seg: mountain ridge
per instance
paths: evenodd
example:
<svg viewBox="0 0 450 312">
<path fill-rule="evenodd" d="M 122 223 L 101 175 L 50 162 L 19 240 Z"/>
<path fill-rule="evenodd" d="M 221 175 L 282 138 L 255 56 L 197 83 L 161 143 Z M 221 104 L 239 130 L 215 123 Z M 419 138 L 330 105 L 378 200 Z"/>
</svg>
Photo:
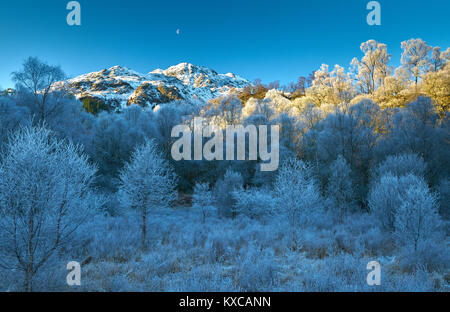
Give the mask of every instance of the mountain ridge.
<svg viewBox="0 0 450 312">
<path fill-rule="evenodd" d="M 251 84 L 249 81 L 232 73 L 220 74 L 209 68 L 188 63 L 182 63 L 163 69 L 156 69 L 146 74 L 140 73 L 126 67 L 116 65 L 107 69 L 81 75 L 56 84 L 56 88 L 64 86 L 78 99 L 85 103 L 89 101 L 89 105 L 95 104 L 99 110 L 118 111 L 133 104 L 152 108 L 158 105 L 180 100 L 196 101 L 205 102 L 214 98 L 228 95 L 234 90 L 240 90 Z"/>
</svg>

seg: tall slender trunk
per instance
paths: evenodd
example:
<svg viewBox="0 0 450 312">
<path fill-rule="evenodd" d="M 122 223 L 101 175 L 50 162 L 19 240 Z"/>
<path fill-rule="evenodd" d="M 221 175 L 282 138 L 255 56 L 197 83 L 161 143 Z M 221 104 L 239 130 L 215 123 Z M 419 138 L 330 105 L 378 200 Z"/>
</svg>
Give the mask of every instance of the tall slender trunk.
<svg viewBox="0 0 450 312">
<path fill-rule="evenodd" d="M 145 248 L 146 236 L 146 224 L 147 212 L 146 208 L 143 212 L 142 219 L 142 247 Z"/>
<path fill-rule="evenodd" d="M 30 215 L 29 219 L 28 230 L 29 231 L 28 236 L 28 263 L 26 264 L 25 273 L 25 278 L 24 285 L 25 291 L 30 292 L 32 291 L 32 281 L 34 266 L 33 268 L 34 261 L 33 246 L 33 242 L 34 222 L 33 215 Z"/>
<path fill-rule="evenodd" d="M 32 292 L 32 274 L 29 270 L 29 268 L 26 268 L 25 272 L 24 287 L 25 292 Z"/>
</svg>

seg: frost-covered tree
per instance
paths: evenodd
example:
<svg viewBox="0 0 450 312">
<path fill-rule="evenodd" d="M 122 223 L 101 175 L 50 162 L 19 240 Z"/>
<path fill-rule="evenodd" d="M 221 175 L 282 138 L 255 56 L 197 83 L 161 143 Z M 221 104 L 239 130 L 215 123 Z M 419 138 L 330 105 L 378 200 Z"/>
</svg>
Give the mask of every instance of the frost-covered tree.
<svg viewBox="0 0 450 312">
<path fill-rule="evenodd" d="M 84 111 L 80 102 L 73 98 L 59 96 L 57 97 L 50 97 L 47 102 L 49 106 L 54 106 L 59 108 L 52 113 L 46 116 L 45 122 L 47 127 L 59 137 L 68 139 L 74 142 L 85 146 L 89 146 L 92 136 L 93 130 L 95 127 L 97 119 L 92 115 Z"/>
<path fill-rule="evenodd" d="M 278 201 L 279 212 L 287 217 L 292 235 L 292 241 L 294 250 L 298 247 L 297 236 L 297 232 L 300 226 L 308 223 L 316 215 L 321 211 L 323 202 L 316 182 L 313 176 L 311 168 L 304 161 L 293 158 L 289 158 L 283 163 L 278 172 L 274 187 L 274 194 Z"/>
<path fill-rule="evenodd" d="M 328 180 L 327 191 L 327 195 L 333 202 L 338 211 L 339 220 L 342 221 L 344 213 L 349 211 L 352 206 L 354 198 L 354 193 L 352 180 L 351 175 L 351 170 L 345 159 L 342 155 L 339 155 L 337 159 L 331 164 L 330 169 L 330 176 Z"/>
<path fill-rule="evenodd" d="M 442 69 L 435 72 L 430 72 L 424 75 L 422 81 L 420 88 L 422 92 L 431 97 L 436 108 L 442 119 L 448 112 L 450 108 L 450 62 L 448 62 Z"/>
<path fill-rule="evenodd" d="M 373 185 L 369 192 L 368 199 L 368 204 L 370 211 L 379 221 L 382 227 L 386 230 L 393 231 L 394 229 L 394 220 L 396 208 L 401 204 L 399 178 L 390 174 L 386 174 L 381 177 L 378 182 Z"/>
<path fill-rule="evenodd" d="M 338 65 L 335 65 L 334 69 L 330 72 L 327 64 L 322 64 L 321 68 L 314 72 L 314 79 L 311 87 L 307 90 L 306 95 L 312 99 L 317 106 L 324 104 L 338 104 L 350 100 L 354 93 L 352 84 L 350 78 L 342 67 Z"/>
<path fill-rule="evenodd" d="M 240 123 L 242 119 L 242 111 L 243 105 L 240 99 L 233 95 L 215 100 L 210 102 L 210 106 L 204 111 L 204 116 L 209 117 L 212 122 L 223 127 L 230 125 L 236 125 Z"/>
<path fill-rule="evenodd" d="M 319 70 L 314 71 L 314 79 L 311 86 L 307 91 L 307 95 L 315 99 L 315 104 L 319 107 L 322 103 L 326 103 L 326 99 L 332 97 L 332 91 L 330 82 L 330 78 L 329 65 L 327 64 L 322 64 Z"/>
<path fill-rule="evenodd" d="M 440 207 L 439 211 L 441 216 L 445 219 L 449 219 L 450 217 L 450 180 L 449 178 L 445 178 L 441 180 L 436 188 L 437 193 L 439 194 L 439 199 Z"/>
<path fill-rule="evenodd" d="M 388 64 L 390 60 L 391 56 L 387 51 L 387 45 L 373 40 L 369 40 L 362 43 L 360 48 L 364 55 L 359 61 L 356 57 L 352 60 L 351 65 L 355 74 L 355 79 L 362 93 L 371 94 L 374 92 L 379 85 L 384 83 L 384 78 L 389 75 L 391 70 Z"/>
<path fill-rule="evenodd" d="M 403 50 L 401 58 L 401 63 L 403 67 L 407 69 L 414 81 L 416 86 L 417 86 L 419 78 L 427 71 L 430 65 L 429 60 L 429 53 L 432 48 L 428 46 L 426 42 L 419 38 L 417 39 L 410 39 L 401 43 L 401 47 Z"/>
<path fill-rule="evenodd" d="M 300 114 L 297 117 L 299 120 L 304 126 L 304 131 L 306 131 L 310 129 L 318 122 L 323 119 L 325 114 L 323 113 L 321 109 L 313 104 L 313 103 L 308 102 L 303 105 L 302 105 Z"/>
<path fill-rule="evenodd" d="M 441 52 L 441 48 L 439 47 L 433 47 L 430 61 L 431 65 L 431 70 L 435 72 L 442 68 L 444 66 L 445 62 L 445 61 L 443 58 L 443 52 Z"/>
<path fill-rule="evenodd" d="M 202 222 L 205 222 L 208 211 L 212 210 L 213 204 L 214 204 L 214 200 L 212 192 L 208 183 L 197 183 L 194 188 L 194 192 L 192 198 L 193 207 L 198 208 L 201 210 L 202 218 Z"/>
<path fill-rule="evenodd" d="M 120 172 L 120 184 L 118 192 L 119 200 L 124 208 L 131 208 L 137 211 L 141 218 L 142 245 L 145 246 L 147 231 L 147 221 L 149 212 L 152 208 L 169 206 L 175 200 L 177 195 L 175 190 L 177 178 L 173 170 L 167 161 L 162 156 L 154 140 L 147 139 L 144 144 L 136 148 L 131 157 L 130 161 L 126 163 L 124 167 Z"/>
<path fill-rule="evenodd" d="M 98 116 L 91 132 L 90 143 L 87 148 L 91 157 L 98 163 L 101 176 L 100 185 L 105 188 L 114 191 L 117 189 L 117 181 L 119 170 L 123 167 L 124 163 L 130 159 L 132 153 L 137 146 L 144 143 L 146 138 L 152 138 L 156 136 L 155 121 L 152 111 L 144 111 L 140 108 L 135 106 L 124 110 L 122 114 L 110 113 L 103 112 Z"/>
<path fill-rule="evenodd" d="M 375 103 L 366 100 L 348 107 L 344 106 L 337 109 L 323 120 L 319 121 L 313 128 L 306 132 L 302 139 L 302 151 L 304 156 L 315 165 L 320 183 L 324 186 L 329 176 L 328 169 L 331 164 L 336 158 L 340 153 L 346 160 L 351 169 L 354 176 L 355 190 L 356 199 L 362 201 L 366 192 L 365 188 L 368 180 L 368 170 L 373 159 L 373 153 L 379 134 L 375 131 L 378 121 L 379 107 Z"/>
<path fill-rule="evenodd" d="M 86 219 L 90 213 L 95 211 L 101 202 L 92 193 L 91 186 L 97 169 L 89 163 L 87 157 L 83 155 L 80 147 L 68 142 L 55 139 L 48 130 L 42 127 L 28 128 L 19 129 L 13 136 L 0 163 L 0 241 L 0 268 L 22 272 L 24 276 L 23 286 L 26 291 L 33 291 L 34 277 L 38 272 L 61 247 L 65 246 L 71 236 Z"/>
<path fill-rule="evenodd" d="M 193 113 L 189 110 L 186 103 L 175 102 L 173 103 L 165 104 L 158 108 L 155 112 L 155 121 L 151 123 L 156 126 L 157 134 L 156 141 L 161 148 L 161 152 L 168 158 L 171 154 L 171 148 L 173 143 L 176 139 L 171 136 L 171 132 L 174 126 L 182 124 L 184 120 L 183 116 L 187 116 Z"/>
<path fill-rule="evenodd" d="M 375 183 L 371 187 L 368 198 L 368 202 L 371 213 L 377 218 L 384 229 L 392 232 L 396 229 L 395 220 L 399 208 L 410 200 L 410 194 L 407 193 L 409 189 L 417 189 L 428 190 L 428 187 L 422 177 L 418 177 L 410 173 L 400 176 L 396 176 L 389 172 L 384 175 Z"/>
<path fill-rule="evenodd" d="M 390 108 L 403 107 L 410 97 L 409 86 L 410 84 L 409 75 L 403 67 L 400 67 L 395 70 L 394 76 L 386 76 L 384 79 L 384 83 L 382 88 L 378 88 L 373 95 L 374 101 L 378 103 L 382 108 Z"/>
<path fill-rule="evenodd" d="M 218 180 L 214 188 L 215 201 L 218 207 L 219 214 L 226 217 L 235 217 L 236 215 L 235 207 L 236 201 L 233 195 L 234 192 L 243 188 L 244 181 L 240 173 L 234 171 L 228 168 L 223 178 Z"/>
<path fill-rule="evenodd" d="M 50 115 L 60 108 L 55 101 L 48 101 L 51 96 L 53 84 L 64 79 L 65 75 L 61 68 L 58 66 L 52 66 L 45 63 L 35 57 L 30 57 L 24 61 L 22 70 L 14 72 L 11 75 L 18 88 L 26 91 L 33 95 L 37 111 L 36 115 L 42 122 Z"/>
<path fill-rule="evenodd" d="M 2 145 L 6 143 L 9 134 L 17 129 L 21 126 L 31 124 L 31 116 L 29 110 L 25 107 L 17 105 L 15 99 L 8 97 L 0 97 L 0 152 L 2 148 Z"/>
<path fill-rule="evenodd" d="M 261 100 L 253 98 L 250 98 L 246 103 L 244 108 L 242 110 L 242 114 L 244 119 L 248 118 L 248 117 L 256 115 L 260 115 L 264 116 L 266 120 L 269 120 L 275 116 L 275 109 L 272 104 L 273 104 L 271 100 L 269 99 L 263 99 Z"/>
<path fill-rule="evenodd" d="M 266 94 L 264 100 L 270 108 L 271 107 L 274 111 L 274 113 L 284 113 L 288 114 L 292 112 L 292 103 L 283 92 L 276 89 L 270 89 Z"/>
<path fill-rule="evenodd" d="M 437 198 L 435 194 L 431 193 L 427 185 L 423 179 L 417 178 L 414 182 L 408 185 L 404 193 L 401 204 L 396 210 L 395 217 L 395 232 L 397 240 L 407 246 L 411 246 L 415 253 L 419 245 L 439 232 L 441 221 L 439 217 L 438 210 Z"/>
<path fill-rule="evenodd" d="M 379 178 L 388 173 L 397 177 L 404 176 L 402 175 L 412 174 L 418 177 L 425 177 L 427 166 L 423 158 L 416 154 L 408 153 L 403 153 L 401 154 L 388 156 L 385 160 L 376 167 L 372 173 L 372 181 L 376 182 Z"/>
<path fill-rule="evenodd" d="M 274 121 L 274 123 L 278 124 L 280 128 L 280 133 L 279 138 L 280 142 L 280 146 L 283 146 L 290 150 L 295 150 L 297 145 L 299 142 L 299 134 L 301 130 L 300 124 L 298 123 L 297 118 L 288 115 L 282 112 Z"/>
<path fill-rule="evenodd" d="M 415 101 L 408 104 L 406 108 L 401 109 L 396 112 L 387 123 L 388 132 L 384 139 L 379 145 L 379 152 L 386 154 L 414 153 L 422 157 L 427 164 L 427 180 L 433 185 L 439 181 L 440 179 L 449 175 L 450 165 L 450 160 L 448 134 L 448 128 L 449 124 L 445 122 L 445 119 L 441 122 L 433 103 L 428 97 L 419 96 Z"/>
</svg>

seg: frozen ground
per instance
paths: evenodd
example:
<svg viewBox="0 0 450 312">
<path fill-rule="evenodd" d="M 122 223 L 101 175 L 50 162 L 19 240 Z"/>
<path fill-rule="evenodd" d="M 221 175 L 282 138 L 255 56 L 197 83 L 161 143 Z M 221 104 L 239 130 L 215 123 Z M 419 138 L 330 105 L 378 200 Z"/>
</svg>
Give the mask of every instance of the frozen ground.
<svg viewBox="0 0 450 312">
<path fill-rule="evenodd" d="M 38 276 L 34 285 L 36 291 L 261 291 L 448 291 L 448 275 L 444 272 L 449 263 L 442 263 L 442 250 L 429 251 L 438 246 L 428 246 L 427 259 L 414 259 L 396 249 L 390 236 L 382 235 L 366 213 L 351 215 L 341 224 L 333 224 L 330 218 L 298 231 L 299 249 L 294 251 L 291 246 L 291 235 L 285 222 L 272 217 L 265 220 L 253 220 L 243 217 L 232 219 L 217 218 L 212 211 L 203 224 L 200 212 L 188 206 L 174 209 L 163 209 L 151 212 L 148 242 L 145 249 L 141 249 L 138 219 L 132 215 L 114 217 L 99 215 L 83 226 L 70 244 Z M 73 260 L 82 262 L 82 286 L 66 286 L 66 263 Z M 370 260 L 380 261 L 382 270 L 381 286 L 367 286 L 366 277 L 369 272 L 366 267 Z M 14 290 L 22 285 L 17 284 L 14 272 L 3 272 L 1 290 Z M 411 268 L 410 264 L 417 260 L 421 261 L 422 266 Z"/>
</svg>

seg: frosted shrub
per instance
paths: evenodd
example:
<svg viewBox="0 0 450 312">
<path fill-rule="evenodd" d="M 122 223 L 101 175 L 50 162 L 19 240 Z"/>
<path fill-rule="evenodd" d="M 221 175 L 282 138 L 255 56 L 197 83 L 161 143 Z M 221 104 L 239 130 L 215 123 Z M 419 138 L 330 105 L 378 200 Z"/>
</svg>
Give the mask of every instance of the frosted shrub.
<svg viewBox="0 0 450 312">
<path fill-rule="evenodd" d="M 208 292 L 230 292 L 239 291 L 234 284 L 230 276 L 224 276 L 219 268 L 212 266 L 202 266 L 194 268 L 188 272 L 180 274 L 177 281 L 171 283 L 171 287 L 167 291 Z"/>
<path fill-rule="evenodd" d="M 348 254 L 339 254 L 333 257 L 328 257 L 319 263 L 313 264 L 313 269 L 302 272 L 300 283 L 303 284 L 304 290 L 314 292 L 318 291 L 322 292 L 357 291 L 368 291 L 369 289 L 366 282 L 367 270 L 366 271 L 367 260 Z"/>
<path fill-rule="evenodd" d="M 423 241 L 418 245 L 416 250 L 414 251 L 407 247 L 402 249 L 399 255 L 399 265 L 402 270 L 408 272 L 413 272 L 417 270 L 424 269 L 428 271 L 448 272 L 450 265 L 450 254 L 448 251 L 448 247 L 445 242 L 432 240 L 430 239 Z"/>
<path fill-rule="evenodd" d="M 274 259 L 274 253 L 272 249 L 265 249 L 261 251 L 256 251 L 256 246 L 249 247 L 251 251 L 247 254 L 242 256 L 243 257 L 239 261 L 237 276 L 241 291 L 249 292 L 262 291 L 272 291 L 278 285 L 277 278 L 279 268 Z"/>
<path fill-rule="evenodd" d="M 326 257 L 331 254 L 332 245 L 332 241 L 334 238 L 334 234 L 331 238 L 331 235 L 325 236 L 321 235 L 314 231 L 304 230 L 301 233 L 299 240 L 301 245 L 301 249 L 305 254 L 307 258 L 314 259 L 322 259 Z"/>
<path fill-rule="evenodd" d="M 273 210 L 275 206 L 275 202 L 272 196 L 268 190 L 260 189 L 251 189 L 247 190 L 238 190 L 233 192 L 233 195 L 236 201 L 234 210 L 238 213 L 248 216 L 249 218 L 260 219 L 268 216 L 273 214 Z"/>
<path fill-rule="evenodd" d="M 212 261 L 215 262 L 219 262 L 223 261 L 224 258 L 227 250 L 227 245 L 225 239 L 223 239 L 219 237 L 213 237 L 210 242 L 210 256 Z"/>
<path fill-rule="evenodd" d="M 230 231 L 225 232 L 214 232 L 208 239 L 206 246 L 209 250 L 209 259 L 211 263 L 218 262 L 223 263 L 227 259 L 233 258 L 238 250 L 238 243 L 239 237 L 232 237 L 233 233 Z"/>
<path fill-rule="evenodd" d="M 141 239 L 139 232 L 133 231 L 133 229 L 140 226 L 136 219 L 128 215 L 122 215 L 119 217 L 110 217 L 101 215 L 97 215 L 81 226 L 80 230 L 75 238 L 77 243 L 67 250 L 67 254 L 82 261 L 89 260 L 101 262 L 106 261 L 112 261 L 118 263 L 129 261 L 139 254 L 139 246 Z"/>
<path fill-rule="evenodd" d="M 436 291 L 436 290 L 433 284 L 433 279 L 431 274 L 425 270 L 420 268 L 410 273 L 398 272 L 394 271 L 390 274 L 385 274 L 382 280 L 381 291 L 398 292 L 425 292 Z"/>
<path fill-rule="evenodd" d="M 377 255 L 381 253 L 384 254 L 390 254 L 394 247 L 393 241 L 390 235 L 388 235 L 384 232 L 378 227 L 370 228 L 361 234 L 360 240 L 362 244 L 365 248 L 365 252 L 371 255 Z"/>
</svg>

